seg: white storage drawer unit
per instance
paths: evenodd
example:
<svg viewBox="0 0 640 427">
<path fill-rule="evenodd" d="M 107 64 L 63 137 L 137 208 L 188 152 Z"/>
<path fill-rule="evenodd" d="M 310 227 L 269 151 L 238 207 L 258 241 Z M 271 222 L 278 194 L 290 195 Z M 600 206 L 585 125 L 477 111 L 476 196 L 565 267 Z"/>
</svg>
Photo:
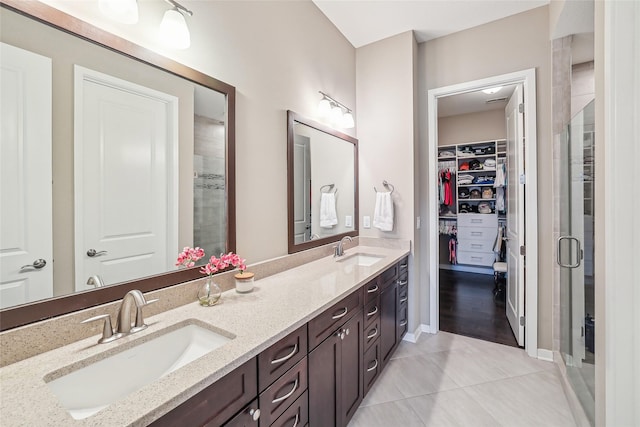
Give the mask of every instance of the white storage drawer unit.
<svg viewBox="0 0 640 427">
<path fill-rule="evenodd" d="M 458 227 L 458 243 L 457 260 L 459 264 L 466 264 L 491 267 L 496 258 L 493 249 L 497 235 L 498 225 L 497 215 L 493 214 L 459 214 L 457 219 Z"/>
</svg>

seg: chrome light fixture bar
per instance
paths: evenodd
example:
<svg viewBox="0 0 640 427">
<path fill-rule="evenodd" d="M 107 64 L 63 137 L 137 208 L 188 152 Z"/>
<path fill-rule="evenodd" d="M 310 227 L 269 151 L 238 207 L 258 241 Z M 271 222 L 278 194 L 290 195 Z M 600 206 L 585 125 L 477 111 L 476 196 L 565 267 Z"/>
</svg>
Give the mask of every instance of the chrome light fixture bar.
<svg viewBox="0 0 640 427">
<path fill-rule="evenodd" d="M 323 97 L 318 106 L 319 115 L 324 118 L 329 118 L 332 123 L 336 126 L 348 129 L 355 126 L 352 110 L 332 97 L 322 91 L 318 91 Z"/>
</svg>

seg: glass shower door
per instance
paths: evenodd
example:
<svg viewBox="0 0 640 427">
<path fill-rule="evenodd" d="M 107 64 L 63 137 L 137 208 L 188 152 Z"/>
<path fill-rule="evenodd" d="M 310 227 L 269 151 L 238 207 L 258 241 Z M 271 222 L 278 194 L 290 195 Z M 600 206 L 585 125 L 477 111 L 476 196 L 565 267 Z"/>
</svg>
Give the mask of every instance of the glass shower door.
<svg viewBox="0 0 640 427">
<path fill-rule="evenodd" d="M 567 376 L 589 419 L 594 423 L 595 389 L 594 300 L 594 243 L 594 213 L 593 192 L 594 174 L 593 163 L 594 141 L 594 102 L 592 101 L 574 117 L 565 132 L 561 150 L 562 167 L 560 173 L 561 186 L 560 197 L 560 221 L 561 235 L 557 243 L 557 263 L 561 266 L 560 289 L 560 349 L 567 371 Z"/>
</svg>

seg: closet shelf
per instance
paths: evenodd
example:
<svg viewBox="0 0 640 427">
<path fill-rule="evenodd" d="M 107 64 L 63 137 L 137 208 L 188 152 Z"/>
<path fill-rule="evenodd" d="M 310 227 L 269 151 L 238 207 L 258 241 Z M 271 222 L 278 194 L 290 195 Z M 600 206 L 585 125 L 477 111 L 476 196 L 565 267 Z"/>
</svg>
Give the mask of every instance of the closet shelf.
<svg viewBox="0 0 640 427">
<path fill-rule="evenodd" d="M 494 184 L 493 183 L 490 183 L 486 184 L 458 184 L 458 187 L 493 187 Z"/>
</svg>

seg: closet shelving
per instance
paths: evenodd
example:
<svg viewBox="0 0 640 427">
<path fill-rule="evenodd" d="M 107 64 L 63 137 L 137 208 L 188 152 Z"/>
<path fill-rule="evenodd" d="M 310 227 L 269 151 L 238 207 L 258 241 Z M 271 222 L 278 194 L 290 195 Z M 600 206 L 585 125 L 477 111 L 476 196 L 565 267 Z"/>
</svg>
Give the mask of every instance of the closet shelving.
<svg viewBox="0 0 640 427">
<path fill-rule="evenodd" d="M 496 191 L 494 184 L 499 164 L 503 162 L 506 156 L 506 140 L 491 140 L 445 146 L 439 146 L 438 153 L 439 175 L 444 171 L 451 171 L 451 190 L 453 197 L 449 204 L 439 203 L 439 217 L 441 221 L 441 229 L 453 229 L 458 237 L 458 250 L 457 263 L 481 267 L 491 267 L 495 258 L 493 247 L 497 233 L 499 216 L 496 210 Z M 481 203 L 484 208 L 480 209 Z"/>
</svg>

